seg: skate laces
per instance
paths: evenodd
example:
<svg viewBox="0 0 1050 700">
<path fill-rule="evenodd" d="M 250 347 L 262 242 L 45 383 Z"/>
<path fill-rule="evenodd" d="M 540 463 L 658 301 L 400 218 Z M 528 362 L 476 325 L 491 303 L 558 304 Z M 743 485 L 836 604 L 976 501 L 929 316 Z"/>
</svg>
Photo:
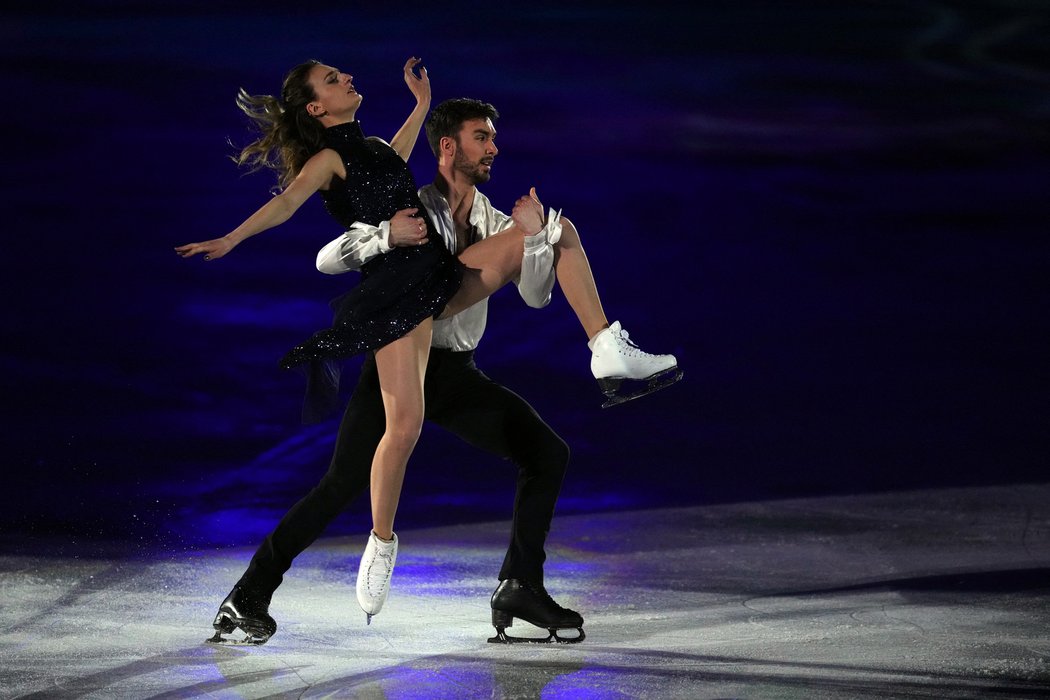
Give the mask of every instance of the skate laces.
<svg viewBox="0 0 1050 700">
<path fill-rule="evenodd" d="M 366 582 L 368 594 L 372 597 L 377 597 L 381 595 L 388 584 L 392 570 L 392 557 L 390 553 L 383 553 L 377 551 L 375 556 L 369 564 L 366 574 Z"/>
<path fill-rule="evenodd" d="M 654 357 L 656 356 L 642 350 L 630 339 L 629 334 L 625 329 L 619 328 L 616 333 L 621 342 L 617 343 L 619 344 L 623 353 L 629 356 L 644 357 Z"/>
<path fill-rule="evenodd" d="M 523 583 L 525 587 L 535 595 L 559 610 L 566 610 L 557 603 L 542 585 L 536 585 L 525 580 Z"/>
</svg>

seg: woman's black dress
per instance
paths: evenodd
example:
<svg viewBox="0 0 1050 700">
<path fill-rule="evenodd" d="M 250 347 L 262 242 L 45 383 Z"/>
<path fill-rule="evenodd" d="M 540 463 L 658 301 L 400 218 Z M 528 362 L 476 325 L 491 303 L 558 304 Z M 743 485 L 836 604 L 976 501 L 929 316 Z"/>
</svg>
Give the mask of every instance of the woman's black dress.
<svg viewBox="0 0 1050 700">
<path fill-rule="evenodd" d="M 406 163 L 393 149 L 378 139 L 366 139 L 357 121 L 326 128 L 326 145 L 339 153 L 346 168 L 346 180 L 335 178 L 330 189 L 321 193 L 328 211 L 345 229 L 358 221 L 375 226 L 405 208 L 415 207 L 428 228 L 428 242 L 422 246 L 397 247 L 368 261 L 361 269 L 361 281 L 351 290 L 331 302 L 334 314 L 333 325 L 314 334 L 310 339 L 291 350 L 280 362 L 283 368 L 306 368 L 308 377 L 307 396 L 303 411 L 304 421 L 311 422 L 321 419 L 336 406 L 340 360 L 381 347 L 405 335 L 426 318 L 437 315 L 459 288 L 463 272 L 462 265 L 443 244 L 441 235 L 435 231 L 418 197 L 416 185 Z"/>
</svg>

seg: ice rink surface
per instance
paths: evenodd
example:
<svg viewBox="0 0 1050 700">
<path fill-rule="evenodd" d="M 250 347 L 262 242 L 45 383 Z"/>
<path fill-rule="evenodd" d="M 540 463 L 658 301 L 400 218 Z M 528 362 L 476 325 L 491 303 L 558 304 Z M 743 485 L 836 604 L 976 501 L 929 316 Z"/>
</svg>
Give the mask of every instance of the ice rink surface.
<svg viewBox="0 0 1050 700">
<path fill-rule="evenodd" d="M 1050 485 L 1029 485 L 787 500 L 556 518 L 548 550 L 547 587 L 559 602 L 584 614 L 587 639 L 578 645 L 491 645 L 488 604 L 509 528 L 506 522 L 404 531 L 391 597 L 369 627 L 352 594 L 354 576 L 364 537 L 322 539 L 298 559 L 270 606 L 280 629 L 265 646 L 220 648 L 204 643 L 216 607 L 248 561 L 250 549 L 213 550 L 138 558 L 87 551 L 75 556 L 6 556 L 1 560 L 3 593 L 0 686 L 7 698 L 270 698 L 1046 698 L 1050 691 Z M 509 632 L 542 634 L 518 621 Z"/>
</svg>

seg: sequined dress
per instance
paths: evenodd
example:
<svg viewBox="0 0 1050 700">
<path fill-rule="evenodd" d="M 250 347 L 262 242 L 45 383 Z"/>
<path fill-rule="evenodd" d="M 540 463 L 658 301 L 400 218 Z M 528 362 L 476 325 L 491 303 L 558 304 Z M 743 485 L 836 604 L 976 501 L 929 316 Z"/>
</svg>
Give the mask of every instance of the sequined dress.
<svg viewBox="0 0 1050 700">
<path fill-rule="evenodd" d="M 303 368 L 307 370 L 308 386 L 303 418 L 309 422 L 320 418 L 334 408 L 337 398 L 339 367 L 338 360 L 381 347 L 405 335 L 425 319 L 438 314 L 459 288 L 463 272 L 462 265 L 443 244 L 441 235 L 434 230 L 429 217 L 422 215 L 428 229 L 428 242 L 421 246 L 397 247 L 368 261 L 361 269 L 361 279 L 357 285 L 331 303 L 334 314 L 333 325 L 316 333 L 308 340 L 292 349 L 280 362 L 283 368 Z M 326 145 L 339 153 L 346 169 L 346 180 L 335 178 L 329 190 L 321 192 L 327 211 L 346 229 L 358 220 L 374 226 L 391 218 L 398 210 L 414 207 L 425 213 L 417 194 L 416 184 L 404 160 L 391 148 L 380 140 L 365 138 L 358 121 L 326 128 Z"/>
</svg>

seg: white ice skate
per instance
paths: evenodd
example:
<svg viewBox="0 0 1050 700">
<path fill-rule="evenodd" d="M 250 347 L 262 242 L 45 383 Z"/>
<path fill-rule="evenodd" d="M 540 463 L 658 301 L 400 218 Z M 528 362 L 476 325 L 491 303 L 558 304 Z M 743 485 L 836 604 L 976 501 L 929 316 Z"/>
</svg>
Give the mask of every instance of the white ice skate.
<svg viewBox="0 0 1050 700">
<path fill-rule="evenodd" d="M 371 532 L 360 563 L 356 587 L 356 593 L 359 604 L 366 614 L 366 623 L 370 624 L 371 618 L 380 612 L 387 597 L 391 578 L 397 555 L 398 543 L 396 533 L 390 543 L 379 539 L 375 532 Z"/>
<path fill-rule="evenodd" d="M 673 384 L 682 378 L 683 372 L 678 368 L 676 358 L 670 354 L 656 355 L 644 352 L 629 339 L 629 334 L 617 321 L 591 339 L 588 344 L 592 352 L 591 370 L 607 400 L 602 407 L 607 408 L 649 394 Z"/>
</svg>

